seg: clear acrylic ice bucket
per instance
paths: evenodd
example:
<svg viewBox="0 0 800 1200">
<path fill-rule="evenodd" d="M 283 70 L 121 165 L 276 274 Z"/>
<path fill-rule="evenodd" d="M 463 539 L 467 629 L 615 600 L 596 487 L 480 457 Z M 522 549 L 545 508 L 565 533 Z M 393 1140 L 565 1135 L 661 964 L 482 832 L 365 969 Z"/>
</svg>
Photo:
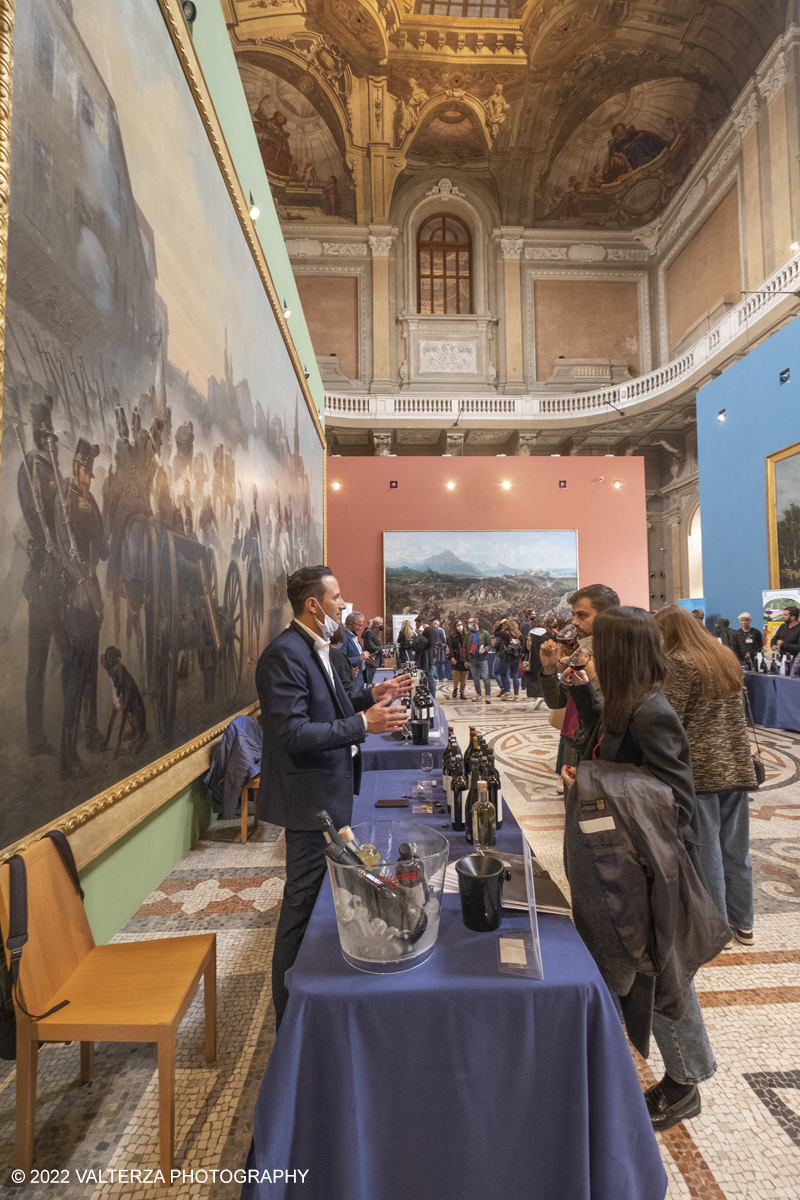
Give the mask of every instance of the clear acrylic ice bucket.
<svg viewBox="0 0 800 1200">
<path fill-rule="evenodd" d="M 448 839 L 421 823 L 406 820 L 363 822 L 351 828 L 359 843 L 372 845 L 380 852 L 383 862 L 373 869 L 344 866 L 329 859 L 327 864 L 332 887 L 342 954 L 349 964 L 365 972 L 390 973 L 411 969 L 426 961 L 433 951 L 438 934 L 442 894 L 449 850 Z M 422 870 L 408 870 L 400 860 L 399 848 L 404 842 L 409 845 Z"/>
</svg>

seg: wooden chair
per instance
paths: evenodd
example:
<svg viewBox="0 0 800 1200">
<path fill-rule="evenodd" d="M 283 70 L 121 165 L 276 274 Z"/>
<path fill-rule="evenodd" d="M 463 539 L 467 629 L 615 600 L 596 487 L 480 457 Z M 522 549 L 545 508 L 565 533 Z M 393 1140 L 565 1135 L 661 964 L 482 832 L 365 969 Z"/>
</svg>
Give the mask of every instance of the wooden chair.
<svg viewBox="0 0 800 1200">
<path fill-rule="evenodd" d="M 158 1050 L 160 1168 L 168 1185 L 173 1164 L 175 1092 L 175 1033 L 203 976 L 204 980 L 206 1061 L 216 1058 L 216 957 L 215 934 L 207 934 L 101 946 L 95 946 L 81 899 L 52 841 L 44 838 L 24 852 L 28 898 L 28 941 L 22 952 L 18 990 L 19 1000 L 32 1015 L 46 1012 L 64 999 L 70 1004 L 41 1020 L 33 1021 L 16 1005 L 17 1038 L 16 1117 L 16 1166 L 29 1176 L 33 1164 L 38 1044 L 42 1042 L 80 1041 L 82 1082 L 92 1081 L 93 1041 L 130 1042 L 156 1042 Z M 10 872 L 6 863 L 0 870 L 0 924 L 5 932 L 9 929 Z"/>
<path fill-rule="evenodd" d="M 260 785 L 260 775 L 257 775 L 248 781 L 243 788 L 241 796 L 241 843 L 246 845 L 248 834 L 248 792 L 251 790 L 257 790 Z M 251 832 L 258 826 L 259 822 L 257 811 L 254 817 L 254 821 Z"/>
</svg>

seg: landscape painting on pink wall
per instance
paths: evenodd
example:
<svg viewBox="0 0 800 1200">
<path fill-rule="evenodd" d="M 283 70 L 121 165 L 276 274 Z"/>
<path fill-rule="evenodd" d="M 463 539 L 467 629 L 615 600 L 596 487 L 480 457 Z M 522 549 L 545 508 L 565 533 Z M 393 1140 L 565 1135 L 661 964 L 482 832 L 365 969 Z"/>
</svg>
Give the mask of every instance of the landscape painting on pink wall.
<svg viewBox="0 0 800 1200">
<path fill-rule="evenodd" d="M 536 192 L 536 222 L 556 226 L 573 223 L 584 227 L 627 227 L 645 224 L 664 208 L 704 150 L 725 114 L 721 99 L 701 82 L 670 79 L 639 84 L 606 100 L 569 136 L 550 169 L 542 169 Z M 578 87 L 576 79 L 565 86 Z"/>
</svg>

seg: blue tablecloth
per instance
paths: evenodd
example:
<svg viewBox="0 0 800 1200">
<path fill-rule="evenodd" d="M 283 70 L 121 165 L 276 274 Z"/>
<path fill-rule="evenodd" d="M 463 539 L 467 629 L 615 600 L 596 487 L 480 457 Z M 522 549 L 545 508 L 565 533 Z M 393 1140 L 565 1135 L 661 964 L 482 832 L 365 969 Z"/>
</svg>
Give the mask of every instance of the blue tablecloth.
<svg viewBox="0 0 800 1200">
<path fill-rule="evenodd" d="M 368 734 L 361 744 L 362 768 L 364 772 L 421 768 L 421 755 L 424 750 L 432 751 L 435 769 L 442 767 L 443 755 L 447 740 L 448 722 L 439 704 L 435 701 L 435 719 L 432 733 L 439 733 L 439 737 L 430 737 L 428 746 L 415 746 L 412 742 L 405 743 L 394 739 L 391 734 Z"/>
<path fill-rule="evenodd" d="M 784 677 L 746 672 L 744 678 L 750 699 L 754 722 L 765 727 L 800 731 L 800 678 Z"/>
<path fill-rule="evenodd" d="M 242 1200 L 396 1200 L 398 1194 L 438 1200 L 475 1200 L 496 1196 L 512 1200 L 663 1200 L 666 1177 L 627 1043 L 610 996 L 580 938 L 567 917 L 539 916 L 545 978 L 541 982 L 498 973 L 496 935 L 472 933 L 463 926 L 458 895 L 445 895 L 438 944 L 424 965 L 400 975 L 374 976 L 351 969 L 341 956 L 329 881 L 325 881 L 296 964 L 287 977 L 291 996 L 258 1098 L 248 1169 L 262 1173 L 276 1168 L 308 1171 L 304 1182 L 246 1183 Z M 367 777 L 354 806 L 353 823 L 375 818 L 374 798 L 408 791 L 417 772 L 384 772 Z M 520 852 L 520 831 L 510 814 L 498 839 L 502 850 Z M 524 928 L 528 918 L 505 913 L 502 929 Z M 451 833 L 454 855 L 468 849 L 462 834 Z M 414 818 L 441 827 L 441 816 Z"/>
</svg>

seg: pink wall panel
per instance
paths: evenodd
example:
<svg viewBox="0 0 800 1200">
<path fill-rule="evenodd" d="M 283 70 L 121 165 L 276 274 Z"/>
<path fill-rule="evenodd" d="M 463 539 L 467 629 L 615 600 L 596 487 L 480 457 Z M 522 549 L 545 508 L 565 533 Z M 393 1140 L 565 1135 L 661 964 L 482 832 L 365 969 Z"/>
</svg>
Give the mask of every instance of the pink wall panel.
<svg viewBox="0 0 800 1200">
<path fill-rule="evenodd" d="M 623 603 L 649 607 L 644 459 L 636 457 L 453 457 L 344 457 L 327 459 L 327 561 L 339 581 L 343 597 L 370 617 L 383 612 L 383 532 L 387 530 L 449 530 L 578 529 L 579 585 L 601 582 L 616 588 Z M 456 483 L 454 490 L 446 489 L 448 480 Z M 559 480 L 566 480 L 566 488 L 559 488 Z"/>
</svg>

